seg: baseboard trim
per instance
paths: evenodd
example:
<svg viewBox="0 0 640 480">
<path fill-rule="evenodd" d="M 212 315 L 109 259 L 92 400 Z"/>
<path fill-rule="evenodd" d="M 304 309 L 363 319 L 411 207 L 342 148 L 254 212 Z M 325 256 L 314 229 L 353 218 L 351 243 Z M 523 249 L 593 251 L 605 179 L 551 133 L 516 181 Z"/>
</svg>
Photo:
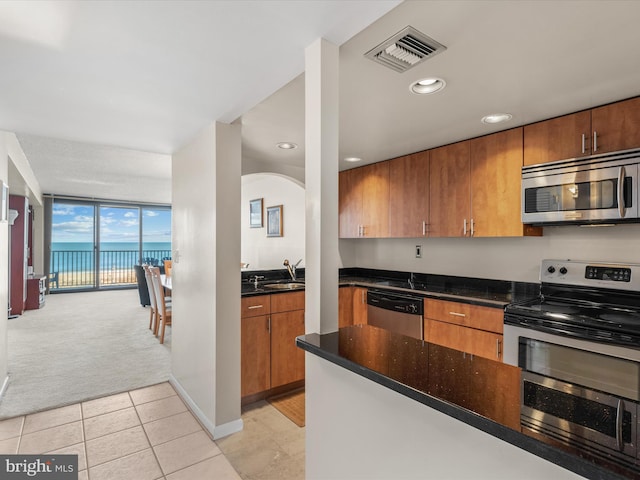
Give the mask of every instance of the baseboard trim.
<svg viewBox="0 0 640 480">
<path fill-rule="evenodd" d="M 190 396 L 175 377 L 171 373 L 169 380 L 170 383 L 185 402 L 202 425 L 209 433 L 211 437 L 215 440 L 243 430 L 243 420 L 239 419 L 221 425 L 215 426 L 191 398 Z"/>
<path fill-rule="evenodd" d="M 6 375 L 2 384 L 2 386 L 0 389 L 0 400 L 2 399 L 8 387 L 9 380 L 9 376 L 7 375 Z"/>
</svg>

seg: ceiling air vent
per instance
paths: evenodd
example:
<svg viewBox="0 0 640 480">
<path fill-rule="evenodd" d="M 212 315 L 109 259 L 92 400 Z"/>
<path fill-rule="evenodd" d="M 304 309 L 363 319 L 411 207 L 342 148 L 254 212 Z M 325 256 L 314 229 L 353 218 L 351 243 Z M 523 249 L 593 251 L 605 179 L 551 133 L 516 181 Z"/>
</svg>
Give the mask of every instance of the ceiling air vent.
<svg viewBox="0 0 640 480">
<path fill-rule="evenodd" d="M 445 50 L 445 46 L 418 31 L 410 26 L 407 27 L 382 43 L 365 54 L 366 57 L 401 73 L 413 67 L 423 61 Z"/>
</svg>

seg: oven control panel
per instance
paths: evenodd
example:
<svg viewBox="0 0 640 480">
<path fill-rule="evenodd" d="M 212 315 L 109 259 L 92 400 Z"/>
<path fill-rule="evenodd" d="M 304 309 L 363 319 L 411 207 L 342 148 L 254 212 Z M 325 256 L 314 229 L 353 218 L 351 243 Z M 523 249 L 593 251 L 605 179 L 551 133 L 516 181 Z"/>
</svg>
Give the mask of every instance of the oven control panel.
<svg viewBox="0 0 640 480">
<path fill-rule="evenodd" d="M 622 267 L 609 267 L 588 265 L 585 269 L 585 278 L 590 279 L 619 282 L 630 282 L 631 278 L 631 269 Z"/>
<path fill-rule="evenodd" d="M 640 264 L 620 264 L 567 260 L 543 260 L 541 265 L 540 278 L 541 282 L 571 286 L 590 286 L 640 292 Z"/>
</svg>

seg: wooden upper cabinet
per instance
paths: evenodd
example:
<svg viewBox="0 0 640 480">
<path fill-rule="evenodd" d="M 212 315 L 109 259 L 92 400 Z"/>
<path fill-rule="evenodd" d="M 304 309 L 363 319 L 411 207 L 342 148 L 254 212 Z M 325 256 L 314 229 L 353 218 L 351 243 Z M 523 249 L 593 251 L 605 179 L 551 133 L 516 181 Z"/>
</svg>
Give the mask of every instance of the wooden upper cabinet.
<svg viewBox="0 0 640 480">
<path fill-rule="evenodd" d="M 584 111 L 529 125 L 524 127 L 524 165 L 530 165 L 574 158 L 591 154 L 590 147 L 590 120 L 591 116 L 589 111 Z M 583 149 L 583 134 L 584 136 L 584 152 Z"/>
<path fill-rule="evenodd" d="M 451 237 L 468 236 L 470 231 L 470 197 L 469 140 L 431 150 L 429 159 L 430 169 L 429 195 L 430 199 L 430 222 L 429 237 Z"/>
<path fill-rule="evenodd" d="M 429 224 L 429 151 L 425 151 L 394 159 L 389 162 L 389 236 L 395 238 L 407 237 L 411 238 L 427 236 Z"/>
<path fill-rule="evenodd" d="M 640 147 L 640 97 L 631 99 L 596 108 L 591 111 L 591 128 L 594 133 L 596 150 L 593 152 L 598 154 L 630 149 Z"/>
<path fill-rule="evenodd" d="M 522 224 L 521 215 L 521 169 L 523 162 L 523 128 L 516 128 L 471 140 L 470 148 L 471 216 L 473 223 L 470 234 L 475 237 L 502 237 L 532 235 L 541 235 L 542 229 Z"/>
<path fill-rule="evenodd" d="M 595 154 L 612 152 L 640 147 L 640 97 L 619 102 L 525 126 L 524 131 L 524 165 L 530 165 L 570 159 Z"/>
<path fill-rule="evenodd" d="M 361 175 L 358 169 L 353 169 L 340 172 L 339 177 L 339 236 L 342 238 L 355 238 L 359 236 L 361 219 L 362 205 L 363 198 L 361 184 Z"/>
<path fill-rule="evenodd" d="M 339 176 L 339 234 L 341 238 L 354 238 L 358 237 L 381 238 L 388 237 L 389 233 L 389 162 L 385 161 L 341 172 Z"/>
</svg>

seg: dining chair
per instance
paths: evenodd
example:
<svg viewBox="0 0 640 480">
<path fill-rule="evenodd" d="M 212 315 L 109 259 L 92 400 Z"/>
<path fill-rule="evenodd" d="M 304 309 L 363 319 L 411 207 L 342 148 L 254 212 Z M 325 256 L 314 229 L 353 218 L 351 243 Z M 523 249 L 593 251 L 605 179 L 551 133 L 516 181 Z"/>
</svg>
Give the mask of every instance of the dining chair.
<svg viewBox="0 0 640 480">
<path fill-rule="evenodd" d="M 160 344 L 164 343 L 164 339 L 166 326 L 172 324 L 172 313 L 171 304 L 166 300 L 159 267 L 149 267 L 152 278 L 156 301 L 157 308 L 156 313 L 156 329 L 155 334 L 158 335 L 158 328 L 159 326 Z"/>
<path fill-rule="evenodd" d="M 143 265 L 144 273 L 150 300 L 150 316 L 149 329 L 152 329 L 153 333 L 157 336 L 157 329 L 158 325 L 157 320 L 157 302 L 154 288 L 152 275 L 150 271 L 150 267 L 147 265 Z"/>
<path fill-rule="evenodd" d="M 171 276 L 172 264 L 172 260 L 170 259 L 166 259 L 164 260 L 163 260 L 165 275 L 166 277 L 170 277 Z"/>
</svg>

